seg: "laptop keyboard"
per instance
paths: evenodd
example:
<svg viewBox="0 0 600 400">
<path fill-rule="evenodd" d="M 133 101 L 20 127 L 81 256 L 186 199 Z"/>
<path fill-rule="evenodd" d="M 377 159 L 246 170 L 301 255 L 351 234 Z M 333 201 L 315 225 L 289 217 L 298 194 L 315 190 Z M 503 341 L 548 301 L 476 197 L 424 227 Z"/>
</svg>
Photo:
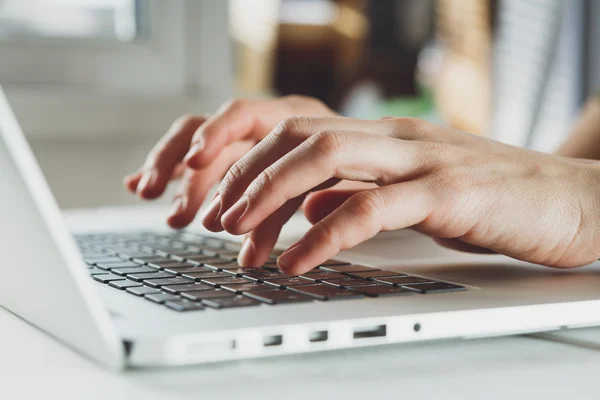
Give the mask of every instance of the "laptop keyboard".
<svg viewBox="0 0 600 400">
<path fill-rule="evenodd" d="M 259 268 L 241 268 L 236 260 L 241 247 L 238 243 L 187 232 L 160 234 L 145 232 L 137 234 L 101 234 L 79 235 L 75 237 L 91 277 L 97 282 L 179 312 L 201 311 L 207 309 L 225 309 L 257 306 L 393 296 L 405 296 L 466 290 L 464 286 L 349 263 L 337 260 L 329 260 L 311 271 L 299 276 L 288 276 L 277 268 L 276 261 L 279 253 L 273 253 L 266 264 Z"/>
</svg>

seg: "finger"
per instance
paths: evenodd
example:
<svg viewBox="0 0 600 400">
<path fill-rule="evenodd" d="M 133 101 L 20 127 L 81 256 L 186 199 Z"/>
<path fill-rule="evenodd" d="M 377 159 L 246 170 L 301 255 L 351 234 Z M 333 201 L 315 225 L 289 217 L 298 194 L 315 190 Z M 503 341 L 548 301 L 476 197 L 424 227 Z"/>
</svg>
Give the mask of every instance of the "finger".
<svg viewBox="0 0 600 400">
<path fill-rule="evenodd" d="M 312 137 L 264 170 L 248 187 L 243 196 L 221 217 L 221 223 L 229 233 L 240 234 L 248 232 L 287 201 L 315 188 L 332 179 L 340 179 L 387 184 L 413 179 L 425 170 L 425 166 L 433 163 L 425 163 L 421 146 L 416 143 L 362 133 L 350 132 L 331 132 L 326 131 Z"/>
<path fill-rule="evenodd" d="M 315 224 L 330 214 L 353 195 L 362 190 L 341 190 L 329 189 L 310 193 L 306 198 L 304 202 L 304 213 L 309 222 Z"/>
<path fill-rule="evenodd" d="M 303 196 L 288 202 L 266 219 L 247 235 L 238 259 L 238 263 L 242 266 L 247 267 L 260 267 L 267 261 L 276 243 L 283 226 L 293 215 L 303 202 Z"/>
<path fill-rule="evenodd" d="M 222 177 L 230 166 L 253 146 L 253 142 L 247 141 L 241 141 L 232 144 L 225 149 L 217 160 L 209 166 L 201 170 L 195 170 L 187 168 L 182 164 L 184 171 L 180 185 L 174 198 L 169 215 L 166 222 L 173 228 L 181 228 L 186 226 L 193 221 L 207 194 L 211 189 Z"/>
<path fill-rule="evenodd" d="M 134 173 L 129 175 L 124 178 L 124 184 L 127 190 L 128 190 L 133 193 L 135 193 L 137 189 L 140 180 L 143 174 L 143 172 L 142 171 L 138 171 Z"/>
<path fill-rule="evenodd" d="M 296 115 L 327 116 L 333 114 L 331 110 L 317 100 L 298 96 L 287 96 L 277 99 L 239 99 L 228 102 L 193 135 L 192 146 L 185 158 L 189 166 L 193 168 L 202 168 L 214 160 L 225 146 L 237 140 L 246 139 L 260 140 L 278 123 L 290 115 Z"/>
<path fill-rule="evenodd" d="M 430 195 L 426 185 L 419 181 L 411 181 L 360 192 L 354 195 L 328 216 L 313 226 L 304 236 L 301 240 L 292 246 L 278 258 L 278 265 L 282 270 L 291 275 L 301 274 L 315 267 L 336 255 L 339 251 L 350 248 L 372 237 L 381 231 L 395 230 L 410 227 L 418 224 L 427 218 L 433 209 L 433 199 Z"/>
<path fill-rule="evenodd" d="M 463 252 L 479 254 L 497 254 L 493 250 L 469 244 L 461 240 L 457 239 L 437 238 L 433 240 L 442 246 L 450 249 L 459 251 Z"/>
<path fill-rule="evenodd" d="M 142 168 L 143 173 L 138 183 L 136 189 L 139 196 L 145 199 L 152 199 L 161 195 L 164 191 L 173 174 L 175 168 L 181 161 L 189 148 L 192 137 L 197 128 L 205 121 L 205 117 L 191 116 L 185 116 L 176 120 L 165 135 L 154 147 L 150 152 Z"/>
</svg>

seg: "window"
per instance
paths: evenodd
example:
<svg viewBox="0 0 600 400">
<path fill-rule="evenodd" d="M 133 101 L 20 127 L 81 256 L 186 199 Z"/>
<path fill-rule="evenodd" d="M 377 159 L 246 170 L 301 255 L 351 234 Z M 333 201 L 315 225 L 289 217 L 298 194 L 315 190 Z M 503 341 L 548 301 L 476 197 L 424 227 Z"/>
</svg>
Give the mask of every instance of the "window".
<svg viewBox="0 0 600 400">
<path fill-rule="evenodd" d="M 47 131 L 63 134 L 81 135 L 100 126 L 125 132 L 145 130 L 158 124 L 163 128 L 166 121 L 186 112 L 205 112 L 215 108 L 230 95 L 231 79 L 230 36 L 227 22 L 228 2 L 218 0 L 0 0 L 0 80 L 30 134 Z"/>
<path fill-rule="evenodd" d="M 20 37 L 89 38 L 116 39 L 123 41 L 130 41 L 137 37 L 140 32 L 141 13 L 145 5 L 143 1 L 137 0 L 0 0 L 0 36 L 4 38 Z"/>
</svg>

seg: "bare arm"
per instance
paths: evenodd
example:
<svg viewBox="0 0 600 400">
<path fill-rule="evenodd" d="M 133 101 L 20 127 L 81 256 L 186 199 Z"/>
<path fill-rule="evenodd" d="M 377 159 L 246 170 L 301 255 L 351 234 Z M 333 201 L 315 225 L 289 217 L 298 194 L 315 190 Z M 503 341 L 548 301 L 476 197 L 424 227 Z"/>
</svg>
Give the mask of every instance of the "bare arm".
<svg viewBox="0 0 600 400">
<path fill-rule="evenodd" d="M 587 159 L 600 160 L 600 96 L 597 95 L 588 99 L 569 137 L 555 153 L 559 155 L 574 158 L 582 158 Z"/>
</svg>

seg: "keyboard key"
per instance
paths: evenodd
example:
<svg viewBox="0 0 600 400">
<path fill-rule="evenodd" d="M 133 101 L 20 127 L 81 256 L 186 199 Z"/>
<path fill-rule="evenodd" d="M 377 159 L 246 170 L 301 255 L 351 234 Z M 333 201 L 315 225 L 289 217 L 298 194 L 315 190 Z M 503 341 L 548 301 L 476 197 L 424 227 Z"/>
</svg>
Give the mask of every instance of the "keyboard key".
<svg viewBox="0 0 600 400">
<path fill-rule="evenodd" d="M 289 290 L 296 291 L 307 295 L 312 296 L 320 300 L 333 300 L 347 298 L 360 298 L 364 296 L 359 293 L 352 291 L 344 289 L 337 288 L 329 285 L 319 284 L 313 284 L 315 285 L 296 286 L 290 287 Z"/>
<path fill-rule="evenodd" d="M 137 267 L 133 268 L 116 269 L 111 271 L 113 273 L 117 275 L 121 275 L 121 276 L 130 274 L 145 273 L 156 272 L 156 269 L 151 268 L 146 266 L 138 265 Z"/>
<path fill-rule="evenodd" d="M 204 272 L 195 272 L 182 274 L 183 277 L 196 280 L 207 279 L 220 278 L 231 277 L 231 274 L 224 273 L 222 272 L 213 272 L 208 271 Z"/>
<path fill-rule="evenodd" d="M 224 272 L 239 276 L 241 276 L 244 274 L 253 274 L 257 275 L 262 274 L 267 274 L 272 271 L 268 271 L 260 268 L 250 268 L 238 267 L 234 267 L 228 268 L 224 267 L 220 269 Z"/>
<path fill-rule="evenodd" d="M 357 272 L 347 273 L 351 276 L 363 278 L 371 280 L 374 280 L 375 278 L 392 277 L 402 277 L 407 276 L 404 274 L 387 271 L 370 271 L 368 272 Z"/>
<path fill-rule="evenodd" d="M 229 284 L 221 286 L 224 289 L 239 293 L 250 291 L 259 291 L 270 290 L 274 287 L 264 283 L 247 282 L 240 284 Z"/>
<path fill-rule="evenodd" d="M 105 270 L 95 267 L 88 269 L 88 273 L 91 275 L 98 275 L 106 274 L 110 273 L 106 270 Z"/>
<path fill-rule="evenodd" d="M 192 264 L 188 264 L 182 265 L 182 263 L 173 261 L 173 260 L 164 259 L 164 260 L 156 262 L 150 262 L 147 264 L 148 266 L 156 269 L 175 268 L 180 266 L 189 267 L 195 266 Z"/>
<path fill-rule="evenodd" d="M 116 281 L 111 281 L 108 285 L 117 289 L 124 290 L 131 287 L 139 287 L 143 285 L 139 282 L 135 282 L 130 280 L 120 280 Z"/>
<path fill-rule="evenodd" d="M 168 259 L 154 255 L 150 255 L 148 256 L 140 257 L 136 257 L 132 259 L 132 261 L 141 264 L 145 264 L 157 262 L 156 263 L 167 261 L 165 262 L 171 262 Z"/>
<path fill-rule="evenodd" d="M 431 282 L 433 283 L 411 284 L 401 286 L 405 288 L 418 291 L 422 293 L 450 292 L 455 291 L 465 291 L 466 289 L 465 287 L 444 282 Z"/>
<path fill-rule="evenodd" d="M 107 263 L 114 262 L 123 262 L 123 260 L 117 257 L 110 257 L 106 255 L 98 257 L 84 257 L 83 260 L 86 264 L 92 265 L 96 265 L 98 263 L 109 262 Z"/>
<path fill-rule="evenodd" d="M 170 278 L 175 276 L 174 274 L 166 273 L 167 272 L 157 271 L 159 272 L 144 273 L 140 273 L 127 275 L 128 278 L 135 281 L 142 281 L 150 279 L 159 279 Z"/>
<path fill-rule="evenodd" d="M 144 280 L 143 283 L 148 286 L 157 288 L 163 286 L 171 285 L 175 285 L 191 283 L 189 279 L 184 278 L 180 277 L 171 277 L 173 278 L 156 279 Z"/>
<path fill-rule="evenodd" d="M 194 257 L 198 255 L 198 253 L 187 251 L 179 251 L 170 254 L 170 258 L 174 260 L 180 261 L 184 261 L 189 257 Z"/>
<path fill-rule="evenodd" d="M 190 291 L 182 292 L 181 295 L 187 299 L 194 301 L 199 301 L 205 299 L 210 299 L 224 297 L 232 297 L 236 294 L 228 290 L 220 289 L 211 289 L 213 290 L 194 291 Z"/>
<path fill-rule="evenodd" d="M 287 290 L 271 289 L 273 290 L 253 292 L 255 291 L 247 292 L 243 292 L 244 296 L 250 297 L 265 303 L 270 304 L 277 304 L 294 303 L 309 302 L 314 300 L 313 298 L 303 294 L 292 292 Z"/>
<path fill-rule="evenodd" d="M 170 285 L 162 286 L 161 289 L 166 292 L 173 294 L 178 294 L 187 291 L 210 290 L 215 288 L 213 286 L 200 283 L 189 283 L 185 284 Z"/>
<path fill-rule="evenodd" d="M 324 267 L 331 266 L 337 266 L 346 265 L 350 265 L 350 263 L 338 260 L 332 260 L 334 259 L 323 262 L 318 266 L 326 266 Z"/>
<path fill-rule="evenodd" d="M 132 262 L 126 262 L 122 260 L 121 260 L 117 262 L 105 262 L 95 264 L 100 268 L 110 270 L 115 269 L 132 268 L 139 267 L 139 264 Z"/>
<path fill-rule="evenodd" d="M 244 284 L 249 282 L 249 281 L 243 278 L 232 276 L 230 275 L 226 277 L 214 278 L 202 278 L 202 283 L 207 283 L 212 285 L 216 285 L 237 284 Z"/>
<path fill-rule="evenodd" d="M 179 300 L 179 297 L 171 294 L 165 293 L 155 293 L 153 294 L 148 294 L 144 296 L 146 299 L 156 303 L 161 304 L 165 303 L 167 301 L 172 301 Z"/>
<path fill-rule="evenodd" d="M 125 277 L 120 276 L 112 274 L 103 274 L 99 275 L 93 275 L 93 279 L 99 282 L 104 283 L 108 283 L 114 281 L 121 280 L 125 280 Z"/>
<path fill-rule="evenodd" d="M 317 271 L 315 272 L 311 272 L 301 275 L 302 278 L 312 280 L 312 281 L 319 282 L 323 280 L 336 279 L 342 279 L 348 277 L 345 275 L 334 272 L 322 271 Z"/>
<path fill-rule="evenodd" d="M 195 256 L 186 258 L 186 262 L 196 265 L 202 265 L 206 262 L 217 261 L 223 261 L 211 256 L 197 255 Z"/>
<path fill-rule="evenodd" d="M 175 300 L 171 301 L 168 301 L 164 303 L 165 306 L 171 309 L 179 312 L 198 311 L 204 310 L 206 308 L 200 303 L 195 303 L 183 300 Z"/>
<path fill-rule="evenodd" d="M 372 271 L 379 271 L 379 269 L 364 266 L 360 265 L 336 265 L 332 266 L 320 266 L 319 269 L 327 271 L 337 272 L 344 273 L 365 272 Z"/>
<path fill-rule="evenodd" d="M 408 289 L 393 286 L 389 285 L 373 285 L 371 286 L 355 287 L 351 289 L 367 296 L 372 297 L 394 296 L 399 295 L 408 295 L 415 294 L 415 292 Z"/>
<path fill-rule="evenodd" d="M 145 286 L 142 286 L 138 287 L 131 287 L 126 289 L 126 292 L 133 294 L 137 296 L 145 296 L 146 294 L 161 293 L 159 289 L 152 288 Z"/>
<path fill-rule="evenodd" d="M 252 272 L 246 273 L 242 275 L 244 278 L 259 282 L 261 282 L 267 280 L 288 277 L 288 276 L 281 272 L 259 271 L 261 272 Z"/>
<path fill-rule="evenodd" d="M 227 260 L 215 258 L 211 258 L 210 260 L 206 260 L 203 264 L 204 267 L 210 268 L 216 270 L 220 270 L 221 268 L 225 268 L 229 267 L 233 268 L 240 267 L 237 263 L 238 262 L 234 262 Z"/>
<path fill-rule="evenodd" d="M 243 307 L 252 306 L 257 306 L 261 304 L 260 302 L 254 299 L 246 297 L 236 296 L 238 297 L 222 298 L 208 299 L 202 300 L 202 304 L 218 309 L 229 308 Z"/>
<path fill-rule="evenodd" d="M 398 286 L 401 285 L 416 283 L 433 283 L 433 281 L 426 279 L 418 277 L 408 276 L 400 277 L 376 278 L 375 281 L 388 284 L 393 284 Z"/>
<path fill-rule="evenodd" d="M 181 275 L 185 274 L 203 272 L 213 272 L 211 271 L 202 267 L 194 267 L 182 268 L 182 269 L 175 267 L 177 268 L 167 268 L 163 270 L 166 272 Z"/>
<path fill-rule="evenodd" d="M 365 279 L 353 277 L 346 277 L 341 279 L 335 279 L 323 281 L 323 283 L 339 287 L 343 287 L 348 288 L 348 287 L 367 286 L 372 286 L 374 282 Z"/>
<path fill-rule="evenodd" d="M 265 283 L 275 286 L 287 287 L 292 286 L 303 285 L 307 285 L 314 284 L 314 281 L 304 279 L 299 277 L 288 277 L 281 279 L 274 279 L 266 280 Z"/>
</svg>

